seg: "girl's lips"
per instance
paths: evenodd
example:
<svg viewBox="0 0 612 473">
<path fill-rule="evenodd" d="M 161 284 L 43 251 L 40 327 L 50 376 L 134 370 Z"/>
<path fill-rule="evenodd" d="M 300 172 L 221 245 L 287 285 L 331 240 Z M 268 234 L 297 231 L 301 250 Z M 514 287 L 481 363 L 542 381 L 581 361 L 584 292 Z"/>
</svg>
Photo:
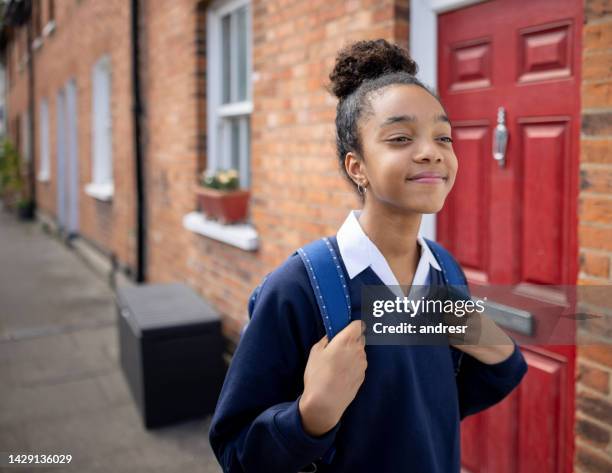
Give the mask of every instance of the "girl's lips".
<svg viewBox="0 0 612 473">
<path fill-rule="evenodd" d="M 445 180 L 445 178 L 439 177 L 420 177 L 422 178 L 409 179 L 407 180 L 414 182 L 428 184 L 434 184 L 443 183 Z"/>
</svg>

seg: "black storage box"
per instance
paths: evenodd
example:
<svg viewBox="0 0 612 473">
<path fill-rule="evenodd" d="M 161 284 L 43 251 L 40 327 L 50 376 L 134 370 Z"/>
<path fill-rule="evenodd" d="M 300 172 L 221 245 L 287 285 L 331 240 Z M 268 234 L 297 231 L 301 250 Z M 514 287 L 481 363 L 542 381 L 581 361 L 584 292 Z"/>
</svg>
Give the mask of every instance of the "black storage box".
<svg viewBox="0 0 612 473">
<path fill-rule="evenodd" d="M 225 375 L 226 367 L 223 357 L 225 345 L 221 331 L 220 320 L 216 311 L 188 286 L 178 283 L 122 287 L 117 289 L 117 304 L 120 359 L 121 366 L 146 428 L 151 428 L 183 420 L 204 416 L 213 413 Z"/>
</svg>

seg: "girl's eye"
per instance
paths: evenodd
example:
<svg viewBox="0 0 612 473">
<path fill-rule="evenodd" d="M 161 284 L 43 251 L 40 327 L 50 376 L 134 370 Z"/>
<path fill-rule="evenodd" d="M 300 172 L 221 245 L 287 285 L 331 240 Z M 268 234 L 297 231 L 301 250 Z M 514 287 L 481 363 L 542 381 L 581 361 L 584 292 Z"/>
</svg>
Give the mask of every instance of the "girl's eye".
<svg viewBox="0 0 612 473">
<path fill-rule="evenodd" d="M 453 141 L 451 137 L 441 137 L 442 140 L 448 140 L 445 142 L 449 143 L 453 143 Z"/>
<path fill-rule="evenodd" d="M 403 136 L 399 136 L 401 137 L 396 137 L 389 140 L 390 142 L 401 143 L 406 142 L 411 140 L 411 138 Z"/>
</svg>

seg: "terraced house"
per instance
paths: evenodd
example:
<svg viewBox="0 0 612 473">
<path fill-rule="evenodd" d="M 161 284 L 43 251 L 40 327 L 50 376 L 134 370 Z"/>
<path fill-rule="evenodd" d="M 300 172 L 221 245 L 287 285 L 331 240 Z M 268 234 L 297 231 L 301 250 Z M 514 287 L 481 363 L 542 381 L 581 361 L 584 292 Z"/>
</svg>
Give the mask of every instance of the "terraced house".
<svg viewBox="0 0 612 473">
<path fill-rule="evenodd" d="M 470 284 L 517 284 L 528 293 L 549 285 L 610 285 L 612 276 L 612 3 L 608 0 L 229 0 L 210 1 L 184 0 L 12 0 L 5 3 L 2 44 L 6 83 L 5 99 L 7 135 L 18 148 L 38 219 L 56 227 L 73 245 L 92 248 L 114 264 L 115 269 L 140 282 L 182 281 L 188 283 L 223 313 L 226 338 L 235 341 L 246 318 L 247 298 L 262 277 L 302 244 L 337 231 L 348 210 L 359 206 L 357 195 L 341 177 L 335 157 L 335 100 L 326 87 L 337 50 L 350 40 L 383 38 L 408 47 L 419 66 L 418 76 L 438 92 L 450 115 L 460 173 L 444 210 L 423 220 L 422 233 L 450 248 L 467 270 Z M 533 345 L 523 347 L 530 369 L 519 389 L 497 407 L 462 422 L 464 468 L 470 472 L 612 472 L 612 354 L 609 328 L 584 336 L 599 343 L 557 347 Z M 241 223 L 222 223 L 212 219 L 199 207 L 198 188 L 203 172 L 236 168 L 241 187 L 248 191 L 248 215 Z M 497 123 L 505 125 L 509 139 L 504 157 L 492 153 Z"/>
</svg>

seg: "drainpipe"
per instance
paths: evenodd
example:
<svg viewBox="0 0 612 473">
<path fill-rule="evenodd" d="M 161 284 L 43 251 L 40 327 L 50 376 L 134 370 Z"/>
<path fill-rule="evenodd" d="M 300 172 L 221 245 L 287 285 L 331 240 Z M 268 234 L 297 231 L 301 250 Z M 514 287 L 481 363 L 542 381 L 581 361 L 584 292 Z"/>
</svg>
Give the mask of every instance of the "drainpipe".
<svg viewBox="0 0 612 473">
<path fill-rule="evenodd" d="M 131 21 L 132 77 L 133 111 L 134 143 L 135 162 L 136 206 L 137 238 L 136 273 L 135 282 L 142 283 L 146 281 L 147 234 L 146 229 L 146 199 L 144 159 L 142 148 L 142 135 L 141 131 L 142 119 L 142 108 L 140 74 L 139 9 L 139 0 L 131 0 Z"/>
<path fill-rule="evenodd" d="M 30 156 L 28 173 L 30 188 L 30 197 L 32 204 L 32 215 L 35 215 L 37 203 L 36 196 L 36 162 L 35 135 L 35 94 L 34 63 L 34 59 L 32 45 L 32 23 L 33 17 L 32 2 L 30 1 L 27 6 L 29 10 L 27 25 L 27 36 L 28 66 L 28 92 L 29 124 L 29 145 Z"/>
</svg>

